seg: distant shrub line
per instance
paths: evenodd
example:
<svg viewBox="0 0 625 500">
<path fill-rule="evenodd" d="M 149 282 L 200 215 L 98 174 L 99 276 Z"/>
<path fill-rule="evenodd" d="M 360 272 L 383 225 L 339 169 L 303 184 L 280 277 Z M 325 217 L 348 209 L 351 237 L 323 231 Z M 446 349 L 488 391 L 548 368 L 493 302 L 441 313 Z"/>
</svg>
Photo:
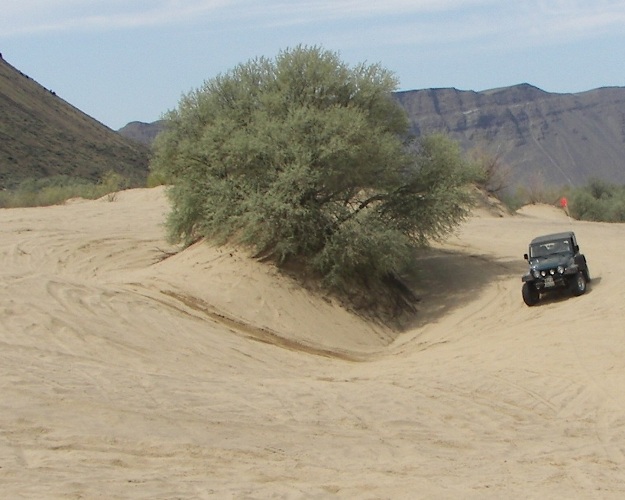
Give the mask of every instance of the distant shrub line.
<svg viewBox="0 0 625 500">
<path fill-rule="evenodd" d="M 541 187 L 524 186 L 520 187 L 512 194 L 507 190 L 495 194 L 510 210 L 515 211 L 525 205 L 542 203 L 556 206 L 560 206 L 562 198 L 566 198 L 568 213 L 573 219 L 587 221 L 598 222 L 621 223 L 625 222 L 625 186 L 607 182 L 599 179 L 590 179 L 586 185 L 575 187 L 562 187 L 541 185 Z"/>
<path fill-rule="evenodd" d="M 580 220 L 602 222 L 625 222 L 625 185 L 618 185 L 605 182 L 597 179 L 593 179 L 585 186 L 573 189 L 568 196 L 570 215 L 576 219 Z"/>
<path fill-rule="evenodd" d="M 115 172 L 111 171 L 104 174 L 100 180 L 95 182 L 82 178 L 60 175 L 37 179 L 27 179 L 20 183 L 15 189 L 0 191 L 0 208 L 34 207 L 39 206 L 48 206 L 60 204 L 72 198 L 96 199 L 132 186 L 131 182 L 123 176 Z"/>
<path fill-rule="evenodd" d="M 569 215 L 574 219 L 587 221 L 619 223 L 625 222 L 625 185 L 619 185 L 592 178 L 586 185 L 574 188 L 568 187 L 544 187 L 538 190 L 520 186 L 513 195 L 506 191 L 493 192 L 485 187 L 485 183 L 491 179 L 490 173 L 480 172 L 480 166 L 476 166 L 476 185 L 495 195 L 510 209 L 514 211 L 526 204 L 544 203 L 557 206 L 564 195 L 568 201 Z M 60 175 L 38 179 L 26 179 L 15 189 L 0 191 L 0 208 L 9 208 L 47 206 L 61 204 L 71 198 L 96 199 L 133 186 L 130 180 L 115 172 L 109 170 L 100 181 L 95 182 L 82 178 Z M 147 187 L 153 187 L 168 183 L 159 173 L 152 172 L 147 180 Z"/>
</svg>

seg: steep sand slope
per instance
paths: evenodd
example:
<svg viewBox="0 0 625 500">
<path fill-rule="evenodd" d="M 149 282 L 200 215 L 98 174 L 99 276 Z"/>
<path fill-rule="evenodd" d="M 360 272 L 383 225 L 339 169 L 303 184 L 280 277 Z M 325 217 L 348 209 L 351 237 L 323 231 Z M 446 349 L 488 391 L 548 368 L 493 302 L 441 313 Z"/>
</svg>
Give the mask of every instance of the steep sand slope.
<svg viewBox="0 0 625 500">
<path fill-rule="evenodd" d="M 559 210 L 532 206 L 513 217 L 475 216 L 446 244 L 423 255 L 419 279 L 420 315 L 411 329 L 399 335 L 351 316 L 333 304 L 305 293 L 267 267 L 250 261 L 238 252 L 199 245 L 170 258 L 160 225 L 167 208 L 162 189 L 123 192 L 115 201 L 76 202 L 57 208 L 0 210 L 0 485 L 5 498 L 328 498 L 622 498 L 625 493 L 625 305 L 624 225 L 572 223 Z M 576 231 L 595 278 L 587 294 L 578 298 L 559 296 L 528 309 L 521 300 L 522 255 L 531 236 L 572 228 Z"/>
</svg>

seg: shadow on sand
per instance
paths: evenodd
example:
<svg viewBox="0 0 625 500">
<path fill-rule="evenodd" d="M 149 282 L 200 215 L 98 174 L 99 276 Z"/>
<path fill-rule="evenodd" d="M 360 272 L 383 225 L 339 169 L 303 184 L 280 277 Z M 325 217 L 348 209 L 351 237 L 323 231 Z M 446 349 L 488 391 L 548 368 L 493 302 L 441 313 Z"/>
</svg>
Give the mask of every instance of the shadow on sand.
<svg viewBox="0 0 625 500">
<path fill-rule="evenodd" d="M 559 290 L 554 290 L 547 293 L 541 294 L 540 301 L 531 308 L 536 308 L 550 304 L 562 302 L 575 298 L 573 294 L 568 289 L 557 289 Z M 591 281 L 587 283 L 585 294 L 591 293 L 593 289 L 599 285 L 601 281 L 601 277 L 591 277 Z"/>
<path fill-rule="evenodd" d="M 403 329 L 412 329 L 437 320 L 459 307 L 474 299 L 482 291 L 504 278 L 508 278 L 513 281 L 518 281 L 519 289 L 519 300 L 521 304 L 521 277 L 526 270 L 526 264 L 522 259 L 506 260 L 483 254 L 470 254 L 451 250 L 429 249 L 420 254 L 417 259 L 417 271 L 414 275 L 402 277 L 418 299 L 417 313 L 402 325 Z"/>
</svg>

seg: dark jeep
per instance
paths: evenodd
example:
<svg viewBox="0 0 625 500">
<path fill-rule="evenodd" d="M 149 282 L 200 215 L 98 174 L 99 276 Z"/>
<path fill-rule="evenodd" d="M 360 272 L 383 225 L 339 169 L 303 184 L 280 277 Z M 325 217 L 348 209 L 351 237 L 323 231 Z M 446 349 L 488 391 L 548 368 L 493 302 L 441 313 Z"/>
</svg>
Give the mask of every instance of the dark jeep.
<svg viewBox="0 0 625 500">
<path fill-rule="evenodd" d="M 523 284 L 522 291 L 523 301 L 529 306 L 535 305 L 539 302 L 541 294 L 555 290 L 568 289 L 576 296 L 582 295 L 586 290 L 587 284 L 590 280 L 588 267 L 585 256 L 581 253 L 574 233 L 570 231 L 561 233 L 547 235 L 534 238 L 529 245 L 529 254 L 523 255 L 529 266 L 529 272 L 522 277 Z"/>
</svg>

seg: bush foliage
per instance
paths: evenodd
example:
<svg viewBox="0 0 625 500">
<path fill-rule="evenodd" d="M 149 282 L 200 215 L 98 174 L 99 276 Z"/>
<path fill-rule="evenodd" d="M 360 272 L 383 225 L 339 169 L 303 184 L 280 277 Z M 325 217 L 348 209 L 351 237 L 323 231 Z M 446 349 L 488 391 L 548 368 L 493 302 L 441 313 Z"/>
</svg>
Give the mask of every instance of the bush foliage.
<svg viewBox="0 0 625 500">
<path fill-rule="evenodd" d="M 356 279 L 375 284 L 409 264 L 415 247 L 444 236 L 454 229 L 467 213 L 470 198 L 465 185 L 471 176 L 456 144 L 441 136 L 427 137 L 413 144 L 408 141 L 408 120 L 404 112 L 391 96 L 398 83 L 392 74 L 377 65 L 346 66 L 333 52 L 301 46 L 280 53 L 274 60 L 257 58 L 209 81 L 182 98 L 177 109 L 168 113 L 166 131 L 158 137 L 151 166 L 153 174 L 173 184 L 168 191 L 173 207 L 167 222 L 171 240 L 188 244 L 201 238 L 247 244 L 259 255 L 281 264 L 296 261 L 323 277 L 328 284 L 342 287 Z"/>
<path fill-rule="evenodd" d="M 581 220 L 605 222 L 625 222 L 625 186 L 621 186 L 605 182 L 597 179 L 593 179 L 585 186 L 578 188 L 572 190 L 569 196 L 569 207 L 571 216 L 577 219 Z"/>
</svg>

